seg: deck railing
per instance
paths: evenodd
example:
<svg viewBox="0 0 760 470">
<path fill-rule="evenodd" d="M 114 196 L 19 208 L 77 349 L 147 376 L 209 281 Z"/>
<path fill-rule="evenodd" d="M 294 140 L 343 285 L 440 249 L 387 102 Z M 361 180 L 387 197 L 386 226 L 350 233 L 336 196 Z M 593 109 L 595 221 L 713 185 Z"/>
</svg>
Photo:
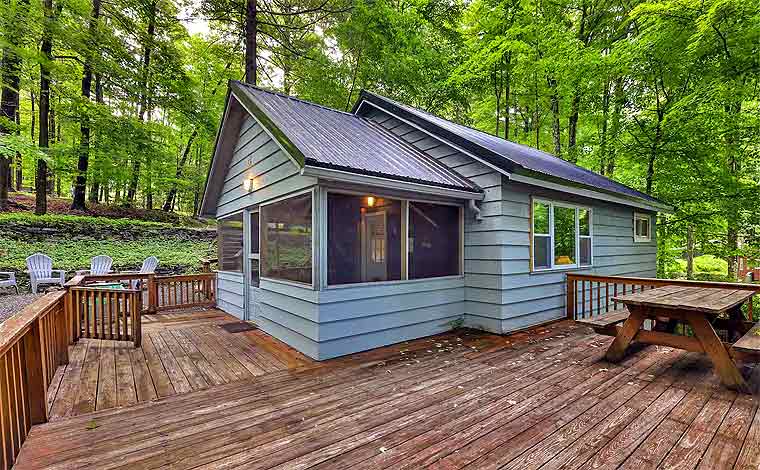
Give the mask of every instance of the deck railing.
<svg viewBox="0 0 760 470">
<path fill-rule="evenodd" d="M 66 307 L 66 291 L 58 291 L 43 296 L 0 325 L 0 445 L 0 468 L 5 469 L 11 468 L 32 425 L 47 421 L 47 388 L 52 383 L 57 367 L 68 362 L 68 345 L 71 332 L 70 310 Z"/>
<path fill-rule="evenodd" d="M 577 274 L 567 274 L 566 303 L 567 319 L 586 319 L 604 315 L 622 309 L 622 305 L 617 305 L 612 299 L 617 296 L 670 285 L 711 287 L 718 288 L 748 290 L 754 291 L 760 294 L 760 284 L 752 284 L 665 279 Z M 747 320 L 754 321 L 753 302 L 751 297 L 747 305 Z"/>
<path fill-rule="evenodd" d="M 117 273 L 100 276 L 75 276 L 66 285 L 66 289 L 46 294 L 0 325 L 0 470 L 11 469 L 32 425 L 47 422 L 47 392 L 58 367 L 68 363 L 68 345 L 82 338 L 131 341 L 137 346 L 141 338 L 141 314 L 148 312 L 196 306 L 212 306 L 215 302 L 215 273 L 173 276 L 157 276 L 152 274 Z M 119 284 L 113 288 L 94 286 L 95 282 Z M 166 294 L 159 298 L 158 292 Z"/>
<path fill-rule="evenodd" d="M 156 300 L 155 306 L 157 311 L 179 308 L 185 308 L 199 306 L 213 306 L 216 300 L 215 295 L 215 281 L 216 273 L 199 273 L 201 274 L 170 276 L 158 276 L 154 278 L 152 285 L 155 290 L 153 296 Z"/>
<path fill-rule="evenodd" d="M 136 348 L 141 342 L 142 291 L 134 289 L 107 289 L 83 286 L 70 287 L 69 294 L 70 298 L 69 302 L 74 316 L 74 330 L 79 338 L 90 338 L 133 342 Z"/>
</svg>

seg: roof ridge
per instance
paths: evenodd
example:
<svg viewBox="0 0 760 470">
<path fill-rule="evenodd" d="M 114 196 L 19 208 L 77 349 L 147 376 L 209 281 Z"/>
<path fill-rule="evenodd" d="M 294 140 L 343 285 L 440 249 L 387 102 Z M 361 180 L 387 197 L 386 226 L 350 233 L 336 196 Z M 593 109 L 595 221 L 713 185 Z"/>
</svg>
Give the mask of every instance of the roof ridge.
<svg viewBox="0 0 760 470">
<path fill-rule="evenodd" d="M 355 114 L 339 110 L 307 100 L 293 96 L 274 90 L 267 89 L 259 86 L 245 83 L 238 80 L 232 80 L 236 83 L 247 88 L 248 88 L 270 94 L 294 101 L 320 108 L 329 111 L 351 116 L 357 117 Z"/>
<path fill-rule="evenodd" d="M 602 177 L 639 194 L 657 201 L 654 197 L 638 189 L 631 187 L 624 183 L 601 174 L 538 148 L 516 142 L 506 139 L 504 139 L 471 126 L 454 121 L 413 106 L 405 104 L 380 94 L 364 89 L 361 91 L 387 101 L 394 105 L 409 109 L 422 114 L 454 124 L 478 133 L 490 139 L 497 139 L 501 142 L 539 152 L 558 161 L 580 170 L 589 175 Z M 529 168 L 526 170 L 535 171 Z M 518 166 L 523 167 L 518 162 Z"/>
</svg>

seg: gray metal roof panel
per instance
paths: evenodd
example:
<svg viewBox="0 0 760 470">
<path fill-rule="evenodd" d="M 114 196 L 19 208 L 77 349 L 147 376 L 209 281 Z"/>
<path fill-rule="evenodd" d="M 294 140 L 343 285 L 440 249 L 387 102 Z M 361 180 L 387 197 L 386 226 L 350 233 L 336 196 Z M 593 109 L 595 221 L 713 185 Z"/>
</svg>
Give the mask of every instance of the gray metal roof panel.
<svg viewBox="0 0 760 470">
<path fill-rule="evenodd" d="M 435 133 L 433 129 L 442 130 L 445 137 L 458 137 L 463 140 L 454 143 L 471 144 L 470 149 L 477 151 L 481 157 L 483 150 L 498 158 L 490 158 L 489 162 L 511 172 L 515 170 L 515 166 L 528 170 L 590 187 L 645 200 L 660 203 L 656 198 L 641 192 L 589 170 L 537 149 L 512 142 L 460 124 L 455 123 L 418 109 L 411 107 L 374 93 L 362 91 L 362 98 L 379 105 L 390 105 L 397 110 L 401 110 L 408 116 L 424 121 L 433 126 L 426 129 Z"/>
<path fill-rule="evenodd" d="M 329 108 L 282 94 L 235 82 L 254 102 L 303 155 L 307 165 L 341 169 L 367 174 L 477 192 L 482 191 L 476 185 L 418 149 L 363 117 Z"/>
</svg>

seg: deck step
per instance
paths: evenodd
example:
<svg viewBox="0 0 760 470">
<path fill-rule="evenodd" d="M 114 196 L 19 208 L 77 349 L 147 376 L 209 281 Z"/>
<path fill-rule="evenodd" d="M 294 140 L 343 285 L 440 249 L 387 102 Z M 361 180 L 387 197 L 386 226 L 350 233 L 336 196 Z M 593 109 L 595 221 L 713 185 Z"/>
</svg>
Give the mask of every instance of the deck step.
<svg viewBox="0 0 760 470">
<path fill-rule="evenodd" d="M 590 318 L 578 319 L 577 318 L 576 323 L 594 328 L 604 328 L 624 322 L 629 317 L 630 313 L 627 309 L 618 309 L 611 312 L 598 316 Z"/>
</svg>

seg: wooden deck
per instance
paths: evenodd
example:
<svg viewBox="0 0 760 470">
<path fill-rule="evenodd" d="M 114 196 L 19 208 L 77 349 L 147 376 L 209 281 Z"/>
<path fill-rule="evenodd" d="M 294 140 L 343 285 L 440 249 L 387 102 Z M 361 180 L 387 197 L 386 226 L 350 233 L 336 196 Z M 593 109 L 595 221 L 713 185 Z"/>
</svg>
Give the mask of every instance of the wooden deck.
<svg viewBox="0 0 760 470">
<path fill-rule="evenodd" d="M 309 359 L 258 330 L 230 334 L 219 325 L 238 322 L 236 318 L 216 309 L 200 309 L 193 312 L 169 313 L 143 316 L 143 339 L 141 348 L 135 349 L 131 343 L 90 339 L 80 339 L 69 351 L 70 363 L 65 367 L 59 368 L 48 395 L 48 409 L 51 420 L 120 407 L 190 392 L 300 366 L 311 363 Z"/>
<path fill-rule="evenodd" d="M 153 349 L 160 359 L 176 358 L 176 366 L 162 367 L 174 389 L 172 396 L 120 408 L 84 414 L 34 427 L 20 454 L 16 469 L 64 468 L 131 469 L 222 469 L 226 468 L 333 469 L 503 468 L 514 469 L 607 468 L 760 469 L 760 415 L 756 399 L 721 388 L 706 357 L 655 345 L 634 351 L 620 364 L 607 363 L 602 358 L 611 339 L 591 333 L 588 328 L 567 322 L 508 337 L 462 332 L 414 341 L 292 370 L 271 371 L 257 377 L 211 386 L 196 362 L 197 378 L 204 378 L 206 389 L 177 394 L 175 379 L 189 387 L 174 371 L 184 370 L 176 350 L 186 342 L 212 348 L 214 319 L 203 325 L 178 318 L 178 331 L 164 325 L 145 327 L 153 345 L 142 348 L 147 360 Z M 758 384 L 756 371 L 749 369 L 750 383 Z M 212 370 L 222 375 L 212 360 L 203 353 Z M 100 353 L 97 363 L 111 365 Z M 115 400 L 119 403 L 118 373 Z"/>
</svg>

